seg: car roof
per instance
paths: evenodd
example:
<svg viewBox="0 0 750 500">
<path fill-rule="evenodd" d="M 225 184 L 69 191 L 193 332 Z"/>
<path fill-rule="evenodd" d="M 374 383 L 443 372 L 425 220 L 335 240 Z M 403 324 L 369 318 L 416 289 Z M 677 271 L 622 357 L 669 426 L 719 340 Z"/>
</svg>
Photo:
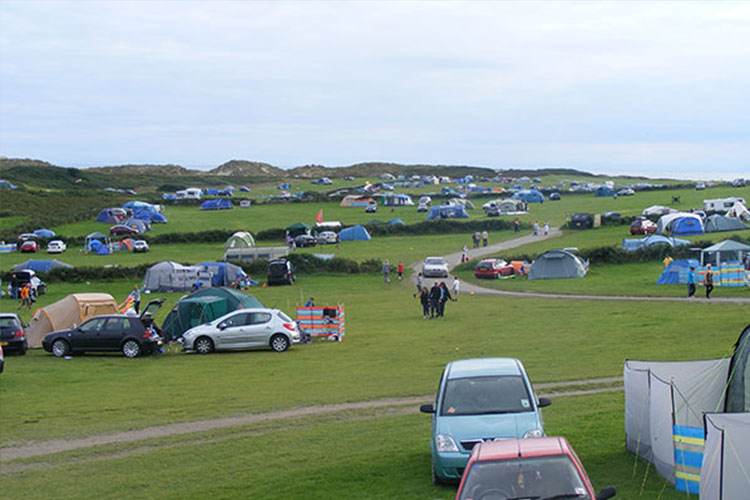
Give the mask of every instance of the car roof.
<svg viewBox="0 0 750 500">
<path fill-rule="evenodd" d="M 448 379 L 483 376 L 498 375 L 521 375 L 522 371 L 522 366 L 519 360 L 512 358 L 479 358 L 475 359 L 458 360 L 449 363 L 446 367 L 446 371 Z"/>
<path fill-rule="evenodd" d="M 571 455 L 571 448 L 565 437 L 542 437 L 538 438 L 509 439 L 480 443 L 476 457 L 478 461 L 546 456 L 563 455 Z"/>
<path fill-rule="evenodd" d="M 0 318 L 11 317 L 17 319 L 21 320 L 20 319 L 18 315 L 14 313 L 0 313 Z"/>
</svg>

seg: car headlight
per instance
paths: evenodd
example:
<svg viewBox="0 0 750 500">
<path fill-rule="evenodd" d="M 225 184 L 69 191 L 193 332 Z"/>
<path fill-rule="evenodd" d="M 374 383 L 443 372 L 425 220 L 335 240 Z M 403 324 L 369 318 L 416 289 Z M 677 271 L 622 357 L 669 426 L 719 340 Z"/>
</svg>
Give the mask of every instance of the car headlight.
<svg viewBox="0 0 750 500">
<path fill-rule="evenodd" d="M 535 438 L 542 437 L 543 433 L 541 429 L 532 429 L 534 430 L 527 431 L 523 436 L 523 438 Z"/>
<path fill-rule="evenodd" d="M 438 434 L 435 439 L 436 447 L 438 452 L 460 452 L 455 442 L 449 435 Z"/>
</svg>

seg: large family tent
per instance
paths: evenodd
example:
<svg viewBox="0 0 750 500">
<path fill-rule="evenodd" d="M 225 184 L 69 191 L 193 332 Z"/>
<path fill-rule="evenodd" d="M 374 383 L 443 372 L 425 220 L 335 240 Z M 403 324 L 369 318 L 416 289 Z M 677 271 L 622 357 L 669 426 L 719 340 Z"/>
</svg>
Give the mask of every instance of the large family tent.
<svg viewBox="0 0 750 500">
<path fill-rule="evenodd" d="M 148 210 L 141 209 L 134 211 L 133 217 L 136 219 L 140 219 L 148 222 L 149 223 L 159 223 L 166 224 L 167 220 L 165 216 L 161 213 Z"/>
<path fill-rule="evenodd" d="M 525 203 L 544 203 L 544 195 L 539 191 L 535 189 L 531 189 L 529 190 L 522 190 L 517 192 L 513 194 L 511 198 L 515 200 L 519 200 Z"/>
<path fill-rule="evenodd" d="M 663 215 L 659 218 L 656 232 L 663 235 L 684 236 L 700 235 L 704 234 L 703 223 L 701 217 L 695 214 L 680 212 Z"/>
<path fill-rule="evenodd" d="M 688 259 L 684 260 L 676 260 L 670 263 L 663 271 L 656 283 L 660 285 L 667 284 L 687 284 L 687 279 L 688 271 L 690 267 L 698 268 L 698 261 L 694 259 Z"/>
<path fill-rule="evenodd" d="M 678 490 L 700 495 L 701 500 L 738 500 L 746 498 L 750 487 L 750 475 L 746 472 L 750 459 L 750 388 L 747 384 L 750 354 L 750 325 L 741 333 L 731 358 L 691 361 L 678 361 L 668 362 L 627 360 L 624 369 L 626 448 L 655 465 L 659 474 L 673 483 Z"/>
<path fill-rule="evenodd" d="M 160 206 L 145 202 L 141 201 L 130 201 L 123 204 L 121 208 L 135 212 L 141 210 L 146 210 L 156 212 L 160 212 Z"/>
<path fill-rule="evenodd" d="M 691 241 L 654 234 L 642 238 L 632 239 L 623 239 L 622 242 L 621 249 L 628 251 L 636 251 L 644 248 L 661 245 L 666 245 L 671 247 L 682 246 L 690 244 Z"/>
<path fill-rule="evenodd" d="M 312 227 L 302 222 L 298 222 L 287 227 L 286 230 L 290 237 L 294 238 L 297 236 L 305 234 L 310 234 Z"/>
<path fill-rule="evenodd" d="M 70 328 L 75 324 L 79 325 L 84 321 L 92 317 L 105 314 L 115 314 L 119 313 L 115 300 L 110 294 L 102 293 L 85 293 L 81 294 L 72 294 L 43 308 L 36 309 L 33 313 L 29 325 L 25 330 L 29 348 L 39 348 L 45 335 L 54 331 Z"/>
<path fill-rule="evenodd" d="M 213 210 L 232 209 L 233 206 L 230 200 L 224 199 L 212 199 L 203 202 L 200 206 L 200 210 Z"/>
<path fill-rule="evenodd" d="M 718 266 L 722 263 L 736 261 L 743 262 L 746 255 L 750 253 L 750 245 L 745 244 L 732 240 L 725 240 L 701 250 L 701 265 L 710 264 L 714 266 Z"/>
<path fill-rule="evenodd" d="M 47 273 L 56 268 L 60 268 L 73 269 L 73 266 L 54 259 L 50 260 L 35 260 L 31 259 L 13 266 L 13 270 L 15 271 L 23 269 L 30 269 L 36 272 L 40 272 Z"/>
<path fill-rule="evenodd" d="M 718 214 L 707 216 L 704 227 L 706 233 L 740 230 L 744 230 L 749 229 L 738 218 L 725 216 Z"/>
<path fill-rule="evenodd" d="M 383 197 L 383 206 L 413 206 L 414 202 L 410 196 L 405 194 L 385 194 Z"/>
<path fill-rule="evenodd" d="M 249 281 L 249 278 L 242 268 L 234 264 L 223 262 L 204 262 L 200 265 L 211 274 L 211 286 L 229 286 L 241 279 Z"/>
<path fill-rule="evenodd" d="M 500 202 L 499 207 L 499 213 L 509 215 L 523 213 L 527 211 L 526 203 L 520 200 L 507 199 Z"/>
<path fill-rule="evenodd" d="M 206 285 L 210 283 L 211 277 L 211 273 L 207 271 L 201 266 L 186 266 L 170 261 L 162 261 L 150 267 L 146 272 L 144 280 L 144 289 L 153 292 L 163 292 L 186 291 L 192 290 L 196 282 L 200 282 Z"/>
<path fill-rule="evenodd" d="M 366 228 L 361 225 L 357 225 L 344 229 L 339 232 L 339 241 L 355 241 L 370 240 L 371 238 L 370 234 L 367 232 Z"/>
<path fill-rule="evenodd" d="M 600 186 L 595 190 L 594 195 L 596 197 L 614 197 L 615 195 L 615 191 L 609 187 L 605 186 Z"/>
<path fill-rule="evenodd" d="M 236 232 L 225 241 L 224 248 L 225 250 L 230 249 L 246 248 L 250 248 L 255 246 L 255 242 L 253 237 L 250 232 L 244 231 Z"/>
<path fill-rule="evenodd" d="M 147 220 L 140 219 L 131 217 L 123 224 L 135 230 L 140 234 L 145 232 L 153 230 Z"/>
<path fill-rule="evenodd" d="M 470 218 L 464 207 L 460 205 L 442 205 L 432 207 L 427 214 L 426 220 L 464 218 Z"/>
<path fill-rule="evenodd" d="M 125 214 L 123 209 L 118 208 L 116 209 L 110 208 L 106 208 L 101 210 L 97 217 L 96 221 L 99 222 L 109 224 L 111 225 L 120 223 L 123 218 Z"/>
<path fill-rule="evenodd" d="M 345 207 L 367 207 L 369 203 L 373 201 L 373 199 L 369 197 L 360 195 L 347 195 L 340 201 L 340 206 Z"/>
<path fill-rule="evenodd" d="M 162 335 L 167 341 L 179 338 L 184 332 L 191 328 L 211 321 L 237 309 L 257 307 L 265 307 L 256 298 L 233 289 L 222 287 L 209 287 L 195 292 L 181 299 L 168 314 L 162 326 Z"/>
<path fill-rule="evenodd" d="M 99 232 L 91 233 L 85 237 L 84 248 L 84 252 L 98 252 L 102 248 L 109 248 L 111 242 L 109 237 Z"/>
<path fill-rule="evenodd" d="M 548 279 L 571 278 L 583 278 L 587 272 L 586 265 L 579 257 L 568 251 L 564 250 L 549 250 L 536 258 L 530 267 L 528 279 Z"/>
</svg>

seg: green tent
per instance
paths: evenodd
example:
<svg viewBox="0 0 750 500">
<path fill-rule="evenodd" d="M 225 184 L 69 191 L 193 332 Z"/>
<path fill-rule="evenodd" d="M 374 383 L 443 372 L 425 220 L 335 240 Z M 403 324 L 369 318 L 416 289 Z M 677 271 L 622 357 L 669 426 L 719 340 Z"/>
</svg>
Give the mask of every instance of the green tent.
<svg viewBox="0 0 750 500">
<path fill-rule="evenodd" d="M 212 321 L 232 311 L 239 309 L 265 306 L 253 296 L 244 294 L 234 289 L 222 287 L 210 287 L 195 292 L 181 299 L 169 313 L 162 326 L 162 335 L 166 341 L 177 339 L 186 331 L 192 327 Z"/>
<path fill-rule="evenodd" d="M 250 248 L 255 246 L 255 242 L 253 236 L 249 232 L 243 231 L 238 231 L 228 238 L 224 245 L 225 250 L 229 249 L 238 248 Z"/>
<path fill-rule="evenodd" d="M 292 238 L 304 234 L 310 234 L 312 227 L 303 223 L 299 222 L 286 228 L 286 230 Z"/>
</svg>

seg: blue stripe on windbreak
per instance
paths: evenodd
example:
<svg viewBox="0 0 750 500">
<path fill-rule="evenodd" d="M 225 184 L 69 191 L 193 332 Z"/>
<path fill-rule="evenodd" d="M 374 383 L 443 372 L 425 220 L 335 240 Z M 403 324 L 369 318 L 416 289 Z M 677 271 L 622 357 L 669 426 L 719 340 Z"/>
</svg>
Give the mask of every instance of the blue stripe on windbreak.
<svg viewBox="0 0 750 500">
<path fill-rule="evenodd" d="M 700 487 L 700 483 L 695 481 L 690 481 L 676 477 L 675 482 L 675 490 L 683 492 L 688 492 L 694 494 L 699 494 Z"/>
<path fill-rule="evenodd" d="M 705 437 L 704 429 L 701 427 L 695 427 L 687 426 L 673 425 L 673 434 L 680 436 L 697 438 L 704 439 Z"/>
<path fill-rule="evenodd" d="M 688 467 L 692 467 L 700 469 L 702 465 L 703 453 L 693 452 L 695 451 L 680 450 L 676 449 L 674 452 L 674 459 L 676 465 L 683 465 Z"/>
</svg>

